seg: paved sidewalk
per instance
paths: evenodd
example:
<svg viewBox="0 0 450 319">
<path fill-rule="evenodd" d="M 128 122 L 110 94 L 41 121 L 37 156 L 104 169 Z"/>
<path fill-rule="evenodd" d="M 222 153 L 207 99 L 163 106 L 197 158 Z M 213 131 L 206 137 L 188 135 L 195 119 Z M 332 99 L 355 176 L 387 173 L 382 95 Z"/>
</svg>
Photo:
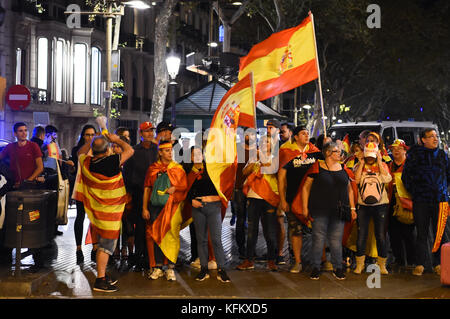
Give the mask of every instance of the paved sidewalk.
<svg viewBox="0 0 450 319">
<path fill-rule="evenodd" d="M 48 266 L 33 274 L 29 269 L 34 262 L 32 256 L 28 256 L 25 249 L 22 263 L 30 266 L 23 266 L 21 278 L 14 277 L 14 266 L 0 268 L 0 298 L 162 298 L 181 299 L 216 298 L 239 299 L 257 298 L 286 299 L 290 298 L 313 299 L 408 298 L 450 299 L 450 289 L 442 286 L 437 275 L 428 273 L 420 277 L 411 276 L 410 271 L 403 269 L 390 275 L 380 277 L 381 288 L 368 288 L 367 279 L 370 274 L 356 275 L 348 273 L 345 281 L 337 281 L 330 272 L 323 273 L 318 281 L 309 280 L 309 271 L 304 271 L 298 274 L 293 274 L 288 271 L 289 265 L 282 265 L 279 272 L 270 272 L 265 269 L 267 263 L 256 263 L 256 269 L 249 271 L 239 271 L 235 269 L 239 261 L 234 235 L 235 228 L 230 226 L 230 215 L 228 211 L 223 223 L 223 241 L 231 283 L 221 283 L 216 278 L 216 271 L 211 271 L 211 277 L 200 283 L 194 280 L 198 270 L 192 269 L 186 261 L 190 259 L 190 242 L 189 229 L 185 228 L 181 233 L 180 263 L 177 267 L 177 282 L 168 282 L 163 278 L 156 280 L 148 280 L 144 272 L 118 272 L 118 265 L 109 268 L 110 273 L 119 279 L 118 285 L 119 291 L 112 293 L 102 293 L 91 291 L 96 275 L 95 264 L 90 261 L 91 245 L 83 245 L 85 261 L 82 265 L 76 265 L 75 245 L 73 227 L 76 213 L 74 207 L 70 211 L 68 225 L 58 227 L 64 234 L 55 238 L 52 249 L 47 249 Z M 257 251 L 260 256 L 265 253 L 265 243 L 260 230 Z M 85 232 L 87 231 L 88 219 L 85 218 Z M 285 245 L 285 255 L 287 255 L 287 245 Z"/>
</svg>

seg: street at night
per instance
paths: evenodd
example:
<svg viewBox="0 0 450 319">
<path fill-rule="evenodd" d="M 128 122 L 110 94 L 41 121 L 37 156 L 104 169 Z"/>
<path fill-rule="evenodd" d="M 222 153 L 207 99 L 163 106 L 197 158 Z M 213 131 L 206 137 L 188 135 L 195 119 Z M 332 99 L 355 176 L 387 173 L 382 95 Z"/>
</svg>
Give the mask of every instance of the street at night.
<svg viewBox="0 0 450 319">
<path fill-rule="evenodd" d="M 450 2 L 445 0 L 242 0 L 0 0 L 0 298 L 14 306 L 15 299 L 56 303 L 91 302 L 114 310 L 114 301 L 130 301 L 129 315 L 138 315 L 136 307 L 146 300 L 152 309 L 166 309 L 169 318 L 222 318 L 258 316 L 271 318 L 309 302 L 353 304 L 371 302 L 385 303 L 431 301 L 445 304 L 450 298 L 450 228 L 448 223 L 450 187 L 449 28 Z"/>
</svg>

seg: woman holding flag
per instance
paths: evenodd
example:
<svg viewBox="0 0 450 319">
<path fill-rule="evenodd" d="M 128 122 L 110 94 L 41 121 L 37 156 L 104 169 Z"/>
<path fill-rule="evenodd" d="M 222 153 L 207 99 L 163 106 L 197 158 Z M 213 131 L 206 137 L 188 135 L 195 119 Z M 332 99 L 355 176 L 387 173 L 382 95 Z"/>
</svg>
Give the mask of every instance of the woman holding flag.
<svg viewBox="0 0 450 319">
<path fill-rule="evenodd" d="M 246 180 L 243 190 L 248 199 L 248 226 L 247 249 L 247 259 L 236 268 L 240 270 L 254 269 L 253 259 L 255 256 L 255 252 L 258 235 L 259 221 L 261 219 L 264 235 L 267 245 L 267 251 L 268 261 L 267 268 L 271 271 L 275 271 L 278 269 L 275 262 L 277 255 L 277 219 L 276 210 L 280 201 L 278 189 L 276 171 L 269 169 L 273 163 L 271 151 L 271 138 L 266 136 L 260 140 L 260 148 L 258 152 L 258 162 L 249 162 L 244 169 L 244 175 L 249 175 Z"/>
</svg>

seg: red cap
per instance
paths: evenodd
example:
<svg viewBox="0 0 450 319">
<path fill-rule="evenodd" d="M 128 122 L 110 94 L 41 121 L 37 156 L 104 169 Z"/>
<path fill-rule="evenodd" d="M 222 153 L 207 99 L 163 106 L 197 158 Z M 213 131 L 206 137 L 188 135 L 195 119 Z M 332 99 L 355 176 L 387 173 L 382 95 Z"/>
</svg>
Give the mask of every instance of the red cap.
<svg viewBox="0 0 450 319">
<path fill-rule="evenodd" d="M 144 131 L 150 129 L 155 129 L 155 127 L 151 124 L 153 123 L 146 121 L 148 122 L 145 122 L 141 123 L 139 129 L 141 130 L 139 131 Z"/>
</svg>

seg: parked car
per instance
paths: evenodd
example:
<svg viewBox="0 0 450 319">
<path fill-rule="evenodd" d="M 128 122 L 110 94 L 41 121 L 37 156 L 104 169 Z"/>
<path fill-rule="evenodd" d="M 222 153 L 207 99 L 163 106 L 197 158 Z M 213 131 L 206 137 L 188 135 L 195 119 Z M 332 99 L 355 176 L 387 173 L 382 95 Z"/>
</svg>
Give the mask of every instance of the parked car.
<svg viewBox="0 0 450 319">
<path fill-rule="evenodd" d="M 367 129 L 379 133 L 382 137 L 386 145 L 392 144 L 395 139 L 403 139 L 407 145 L 410 146 L 418 142 L 420 133 L 424 128 L 433 128 L 439 133 L 437 125 L 431 122 L 398 121 L 383 121 L 381 122 L 352 122 L 336 124 L 333 125 L 329 128 L 328 135 L 336 139 L 343 139 L 346 134 L 349 134 L 349 138 L 351 142 L 358 140 L 359 135 L 362 131 Z"/>
</svg>

